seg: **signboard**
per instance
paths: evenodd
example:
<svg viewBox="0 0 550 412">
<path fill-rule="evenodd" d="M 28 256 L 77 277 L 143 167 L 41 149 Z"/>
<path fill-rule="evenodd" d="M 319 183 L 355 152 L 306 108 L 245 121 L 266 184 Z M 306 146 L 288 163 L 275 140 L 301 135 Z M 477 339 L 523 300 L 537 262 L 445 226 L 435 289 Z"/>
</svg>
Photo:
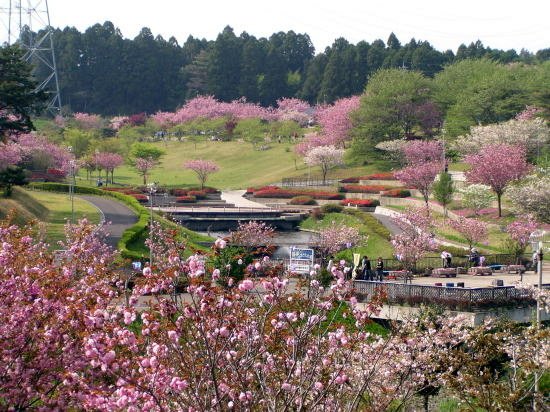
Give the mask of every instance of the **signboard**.
<svg viewBox="0 0 550 412">
<path fill-rule="evenodd" d="M 135 261 L 133 262 L 132 263 L 132 267 L 133 269 L 138 271 L 141 270 L 142 266 L 141 262 L 139 261 Z"/>
<path fill-rule="evenodd" d="M 312 269 L 313 265 L 314 257 L 314 249 L 305 249 L 301 248 L 291 247 L 290 250 L 290 257 L 289 270 L 295 273 L 309 274 Z"/>
</svg>

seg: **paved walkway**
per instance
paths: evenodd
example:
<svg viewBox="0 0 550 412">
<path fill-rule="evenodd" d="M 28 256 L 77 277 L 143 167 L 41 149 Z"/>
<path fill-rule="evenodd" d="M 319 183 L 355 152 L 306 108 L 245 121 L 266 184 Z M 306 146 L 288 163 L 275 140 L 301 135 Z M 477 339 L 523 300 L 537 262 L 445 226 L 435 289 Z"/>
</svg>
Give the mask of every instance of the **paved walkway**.
<svg viewBox="0 0 550 412">
<path fill-rule="evenodd" d="M 106 243 L 116 248 L 117 244 L 121 237 L 123 232 L 137 222 L 138 219 L 134 212 L 126 206 L 118 201 L 103 197 L 93 196 L 86 196 L 82 195 L 78 197 L 91 203 L 99 209 L 102 213 L 104 222 L 110 224 L 106 227 L 109 234 L 106 239 Z"/>
<path fill-rule="evenodd" d="M 236 207 L 259 208 L 269 208 L 266 205 L 259 203 L 251 201 L 243 197 L 247 190 L 232 190 L 230 191 L 223 191 L 221 194 L 221 199 L 225 201 L 230 204 L 232 204 Z"/>
</svg>

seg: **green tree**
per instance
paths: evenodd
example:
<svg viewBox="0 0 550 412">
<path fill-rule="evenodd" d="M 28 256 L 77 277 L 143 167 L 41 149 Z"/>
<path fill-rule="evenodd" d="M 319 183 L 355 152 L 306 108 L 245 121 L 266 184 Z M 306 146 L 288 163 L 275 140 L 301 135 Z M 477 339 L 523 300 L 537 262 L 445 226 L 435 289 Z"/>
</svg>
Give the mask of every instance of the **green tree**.
<svg viewBox="0 0 550 412">
<path fill-rule="evenodd" d="M 239 91 L 242 51 L 242 47 L 241 40 L 235 36 L 233 29 L 227 25 L 219 35 L 213 44 L 209 56 L 209 60 L 207 69 L 208 77 L 208 90 L 220 100 L 225 101 L 230 101 L 239 98 Z"/>
<path fill-rule="evenodd" d="M 23 52 L 18 46 L 10 46 L 0 47 L 0 140 L 10 131 L 20 131 L 27 132 L 34 129 L 30 116 L 40 112 L 47 97 L 45 93 L 35 91 L 37 84 L 31 74 L 33 67 L 23 60 Z"/>
<path fill-rule="evenodd" d="M 432 192 L 433 196 L 444 208 L 444 214 L 447 218 L 447 207 L 451 202 L 453 198 L 454 191 L 454 187 L 451 175 L 446 172 L 441 173 L 436 181 L 432 187 Z"/>
<path fill-rule="evenodd" d="M 151 159 L 157 162 L 165 153 L 165 151 L 154 146 L 149 144 L 141 143 L 136 143 L 132 146 L 131 153 L 133 158 Z"/>
<path fill-rule="evenodd" d="M 12 189 L 14 185 L 24 185 L 28 183 L 26 177 L 24 169 L 18 166 L 10 166 L 0 171 L 0 187 L 4 188 L 4 197 L 10 197 L 12 193 Z"/>
<path fill-rule="evenodd" d="M 361 100 L 361 107 L 355 112 L 353 134 L 354 138 L 352 147 L 355 155 L 365 154 L 378 142 L 415 136 L 430 136 L 439 125 L 439 112 L 431 100 L 432 88 L 432 82 L 420 72 L 397 69 L 383 69 L 374 74 L 369 81 Z"/>
</svg>

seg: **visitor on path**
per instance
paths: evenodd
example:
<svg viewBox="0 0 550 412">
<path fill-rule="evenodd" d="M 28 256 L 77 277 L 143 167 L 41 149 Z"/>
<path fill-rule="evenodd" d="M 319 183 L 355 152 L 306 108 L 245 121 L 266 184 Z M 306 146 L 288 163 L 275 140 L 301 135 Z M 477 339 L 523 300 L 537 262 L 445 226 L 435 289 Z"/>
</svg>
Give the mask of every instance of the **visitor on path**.
<svg viewBox="0 0 550 412">
<path fill-rule="evenodd" d="M 536 249 L 533 253 L 532 258 L 532 267 L 534 272 L 536 273 L 538 270 L 538 252 Z"/>
<path fill-rule="evenodd" d="M 450 252 L 446 252 L 446 266 L 447 268 L 451 268 L 452 266 L 452 254 Z"/>
<path fill-rule="evenodd" d="M 479 256 L 478 261 L 479 259 L 479 266 L 484 266 L 486 258 L 484 257 L 486 256 Z"/>
<path fill-rule="evenodd" d="M 384 265 L 383 261 L 381 257 L 379 257 L 377 261 L 376 267 L 376 271 L 377 281 L 378 279 L 381 283 L 383 280 L 383 273 Z"/>
<path fill-rule="evenodd" d="M 368 256 L 364 256 L 362 262 L 362 279 L 367 280 L 373 280 L 371 264 L 370 259 L 369 261 Z"/>
<path fill-rule="evenodd" d="M 441 255 L 440 255 L 442 263 L 442 267 L 445 268 L 447 268 L 447 258 L 448 252 L 444 251 L 442 251 Z"/>
<path fill-rule="evenodd" d="M 330 257 L 327 265 L 327 270 L 330 274 L 331 272 L 331 271 L 334 265 L 333 259 L 334 258 Z"/>
<path fill-rule="evenodd" d="M 473 248 L 471 251 L 470 258 L 470 263 L 471 261 L 474 267 L 475 267 L 479 266 L 480 260 L 480 256 L 477 250 L 478 249 Z"/>
</svg>

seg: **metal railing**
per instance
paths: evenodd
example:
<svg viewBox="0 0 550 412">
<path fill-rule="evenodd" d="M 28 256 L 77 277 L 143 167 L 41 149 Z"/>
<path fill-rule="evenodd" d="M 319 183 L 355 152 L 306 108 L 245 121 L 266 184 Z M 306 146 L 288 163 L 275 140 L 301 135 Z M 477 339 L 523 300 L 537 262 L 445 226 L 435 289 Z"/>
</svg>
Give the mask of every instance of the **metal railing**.
<svg viewBox="0 0 550 412">
<path fill-rule="evenodd" d="M 355 280 L 354 285 L 358 298 L 366 301 L 377 294 L 383 294 L 385 299 L 388 303 L 413 305 L 422 304 L 435 304 L 447 307 L 466 309 L 485 308 L 499 306 L 506 306 L 523 303 L 534 304 L 530 291 L 511 286 L 489 287 L 471 288 L 423 285 L 370 281 Z"/>
<path fill-rule="evenodd" d="M 317 186 L 332 186 L 340 181 L 337 179 L 326 179 L 323 182 L 322 176 L 311 176 L 309 177 L 296 177 L 282 178 L 281 186 L 288 187 L 294 187 Z"/>
</svg>

